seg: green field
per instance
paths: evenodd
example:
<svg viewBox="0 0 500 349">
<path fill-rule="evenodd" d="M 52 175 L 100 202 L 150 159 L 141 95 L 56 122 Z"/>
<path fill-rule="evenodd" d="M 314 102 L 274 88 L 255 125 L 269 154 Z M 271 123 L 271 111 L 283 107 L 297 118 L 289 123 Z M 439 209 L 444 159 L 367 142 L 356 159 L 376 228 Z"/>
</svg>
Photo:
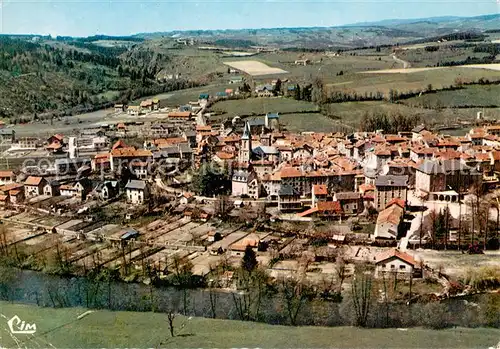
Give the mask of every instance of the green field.
<svg viewBox="0 0 500 349">
<path fill-rule="evenodd" d="M 434 93 L 423 95 L 419 97 L 415 97 L 402 101 L 405 105 L 415 107 L 435 108 L 452 107 L 494 107 L 500 107 L 500 85 L 484 85 L 482 86 L 469 86 L 460 90 L 450 91 L 441 91 Z"/>
<path fill-rule="evenodd" d="M 216 103 L 212 108 L 212 110 L 220 113 L 223 113 L 222 118 L 229 117 L 233 117 L 237 115 L 263 115 L 272 112 L 286 113 L 301 112 L 313 112 L 318 110 L 317 106 L 312 103 L 304 101 L 298 101 L 291 98 L 277 97 L 273 98 L 252 98 L 237 100 L 229 100 Z"/>
<path fill-rule="evenodd" d="M 404 330 L 390 329 L 361 329 L 350 327 L 295 327 L 275 326 L 258 323 L 224 320 L 178 317 L 174 321 L 177 336 L 173 338 L 170 337 L 166 314 L 125 312 L 95 311 L 80 319 L 76 318 L 87 310 L 79 308 L 54 309 L 0 302 L 2 322 L 16 315 L 28 323 L 36 323 L 37 331 L 34 335 L 24 334 L 11 335 L 5 322 L 0 331 L 0 343 L 2 347 L 13 348 L 51 347 L 60 348 L 137 347 L 135 348 L 166 347 L 192 348 L 197 347 L 225 348 L 244 347 L 275 348 L 331 347 L 354 348 L 486 348 L 496 345 L 500 339 L 500 330 L 483 328 L 473 329 L 458 328 L 445 330 L 432 330 L 417 328 Z"/>
<path fill-rule="evenodd" d="M 392 73 L 369 74 L 363 73 L 349 74 L 337 77 L 337 83 L 328 85 L 332 91 L 356 92 L 360 94 L 380 92 L 386 94 L 392 89 L 402 92 L 425 90 L 429 84 L 435 89 L 440 89 L 451 85 L 455 85 L 457 77 L 464 81 L 476 81 L 481 78 L 492 80 L 495 79 L 500 79 L 500 71 L 489 70 L 458 67 L 441 68 L 443 69 L 422 71 L 411 73 Z"/>
</svg>

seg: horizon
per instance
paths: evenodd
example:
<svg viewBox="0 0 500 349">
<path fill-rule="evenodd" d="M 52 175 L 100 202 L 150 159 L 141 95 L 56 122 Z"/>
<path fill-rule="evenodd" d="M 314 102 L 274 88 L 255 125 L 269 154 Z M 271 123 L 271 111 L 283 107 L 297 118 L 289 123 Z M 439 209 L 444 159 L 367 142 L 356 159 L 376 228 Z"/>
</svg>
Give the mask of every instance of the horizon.
<svg viewBox="0 0 500 349">
<path fill-rule="evenodd" d="M 348 2 L 335 0 L 321 0 L 317 1 L 297 0 L 288 3 L 270 0 L 249 0 L 243 3 L 238 3 L 234 0 L 200 1 L 201 2 L 187 1 L 183 2 L 168 0 L 157 2 L 148 1 L 139 3 L 127 1 L 119 2 L 111 0 L 107 3 L 72 1 L 63 3 L 49 0 L 41 1 L 35 4 L 22 0 L 6 0 L 0 8 L 1 34 L 10 35 L 27 35 L 85 37 L 97 35 L 118 36 L 130 36 L 151 33 L 164 33 L 194 31 L 254 30 L 288 28 L 329 28 L 358 25 L 364 25 L 383 21 L 420 20 L 447 17 L 466 18 L 500 14 L 500 0 L 465 1 L 407 2 L 400 0 L 389 0 L 378 2 L 372 0 Z M 24 13 L 17 17 L 16 13 Z"/>
</svg>

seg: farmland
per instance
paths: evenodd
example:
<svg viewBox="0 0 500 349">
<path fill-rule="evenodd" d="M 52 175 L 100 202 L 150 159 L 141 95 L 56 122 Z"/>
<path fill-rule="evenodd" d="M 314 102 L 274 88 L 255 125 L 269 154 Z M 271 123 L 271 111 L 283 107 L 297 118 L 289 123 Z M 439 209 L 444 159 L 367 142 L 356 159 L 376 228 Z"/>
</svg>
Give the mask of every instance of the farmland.
<svg viewBox="0 0 500 349">
<path fill-rule="evenodd" d="M 170 338 L 166 314 L 126 312 L 116 312 L 100 310 L 93 311 L 78 319 L 88 309 L 80 308 L 71 308 L 55 309 L 1 302 L 3 321 L 17 314 L 23 321 L 37 324 L 37 331 L 34 335 L 18 334 L 14 336 L 9 333 L 6 326 L 1 327 L 2 346 L 11 348 L 18 347 L 78 347 L 82 348 L 111 347 L 218 347 L 222 348 L 241 347 L 283 348 L 318 347 L 381 348 L 401 348 L 403 343 L 405 348 L 487 348 L 498 344 L 500 330 L 483 328 L 469 329 L 459 328 L 443 330 L 432 330 L 417 328 L 400 330 L 390 329 L 362 329 L 350 327 L 291 327 L 267 325 L 258 323 L 177 316 L 174 322 L 178 336 Z"/>
<path fill-rule="evenodd" d="M 353 91 L 359 94 L 372 93 L 380 92 L 386 95 L 392 89 L 396 89 L 400 92 L 417 91 L 426 89 L 430 85 L 435 89 L 441 89 L 456 84 L 457 78 L 465 82 L 470 81 L 476 81 L 481 78 L 491 80 L 500 79 L 500 72 L 491 70 L 479 69 L 473 69 L 462 67 L 454 67 L 452 68 L 432 69 L 424 68 L 420 69 L 416 68 L 409 71 L 412 73 L 402 74 L 398 74 L 398 72 L 409 70 L 396 70 L 372 72 L 369 74 L 353 74 L 356 76 L 342 76 L 342 80 L 354 82 L 345 87 L 332 85 L 330 90 L 344 90 Z M 395 74 L 387 74 L 391 72 Z"/>
<path fill-rule="evenodd" d="M 223 114 L 223 116 L 228 116 L 233 117 L 237 115 L 263 115 L 270 112 L 290 113 L 297 112 L 314 112 L 318 110 L 317 106 L 310 102 L 300 101 L 288 98 L 277 97 L 275 98 L 256 98 L 237 100 L 233 100 L 221 101 L 214 105 L 213 110 Z"/>
<path fill-rule="evenodd" d="M 404 105 L 415 107 L 420 107 L 437 109 L 445 107 L 457 108 L 472 107 L 500 107 L 500 85 L 492 85 L 488 86 L 469 86 L 461 89 L 450 91 L 441 91 L 416 97 L 401 101 Z"/>
<path fill-rule="evenodd" d="M 237 69 L 246 73 L 252 76 L 254 76 L 284 74 L 289 73 L 281 69 L 277 68 L 270 67 L 263 63 L 258 61 L 227 61 L 223 63 L 230 67 Z"/>
</svg>

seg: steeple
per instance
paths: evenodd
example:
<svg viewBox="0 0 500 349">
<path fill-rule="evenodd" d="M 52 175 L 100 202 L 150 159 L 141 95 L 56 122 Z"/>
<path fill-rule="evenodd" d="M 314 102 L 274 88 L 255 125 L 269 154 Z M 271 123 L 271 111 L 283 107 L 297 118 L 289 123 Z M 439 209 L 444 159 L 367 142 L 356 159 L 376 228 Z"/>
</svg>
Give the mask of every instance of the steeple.
<svg viewBox="0 0 500 349">
<path fill-rule="evenodd" d="M 245 121 L 245 125 L 243 134 L 241 139 L 244 140 L 250 140 L 251 138 L 251 134 L 250 127 L 247 121 L 246 123 Z"/>
<path fill-rule="evenodd" d="M 252 152 L 252 140 L 250 126 L 246 121 L 243 134 L 241 138 L 240 152 L 239 156 L 239 160 L 242 162 L 246 162 L 250 161 Z"/>
</svg>

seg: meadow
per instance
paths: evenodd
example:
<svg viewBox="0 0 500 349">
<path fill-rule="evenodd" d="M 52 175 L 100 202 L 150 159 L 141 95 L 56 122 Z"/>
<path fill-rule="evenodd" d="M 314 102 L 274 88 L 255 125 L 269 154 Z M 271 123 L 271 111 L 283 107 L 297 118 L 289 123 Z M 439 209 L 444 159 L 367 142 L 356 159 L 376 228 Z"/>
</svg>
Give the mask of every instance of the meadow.
<svg viewBox="0 0 500 349">
<path fill-rule="evenodd" d="M 224 114 L 220 117 L 233 117 L 237 115 L 263 115 L 267 113 L 273 113 L 277 112 L 282 113 L 305 112 L 314 112 L 318 110 L 318 107 L 312 103 L 304 101 L 300 101 L 290 98 L 280 97 L 264 98 L 254 98 L 220 101 L 213 105 L 212 110 Z"/>
<path fill-rule="evenodd" d="M 125 347 L 145 348 L 156 347 L 213 347 L 223 348 L 246 347 L 273 348 L 331 347 L 358 348 L 488 348 L 497 344 L 500 337 L 500 330 L 489 328 L 458 328 L 442 330 L 433 330 L 420 328 L 400 329 L 363 329 L 351 327 L 293 327 L 268 325 L 259 323 L 177 316 L 174 320 L 175 337 L 170 337 L 167 315 L 156 313 L 120 312 L 97 310 L 88 313 L 86 308 L 67 308 L 57 309 L 0 302 L 2 321 L 6 321 L 16 315 L 28 323 L 36 323 L 37 331 L 34 335 L 24 334 L 11 335 L 6 325 L 0 327 L 1 345 L 8 348 L 35 347 L 72 348 Z"/>
<path fill-rule="evenodd" d="M 426 94 L 419 97 L 413 97 L 400 102 L 406 105 L 413 107 L 435 108 L 437 109 L 445 107 L 457 108 L 472 107 L 500 107 L 500 85 L 489 85 L 487 86 L 468 86 L 462 89 L 446 91 L 439 91 L 435 93 Z"/>
</svg>

